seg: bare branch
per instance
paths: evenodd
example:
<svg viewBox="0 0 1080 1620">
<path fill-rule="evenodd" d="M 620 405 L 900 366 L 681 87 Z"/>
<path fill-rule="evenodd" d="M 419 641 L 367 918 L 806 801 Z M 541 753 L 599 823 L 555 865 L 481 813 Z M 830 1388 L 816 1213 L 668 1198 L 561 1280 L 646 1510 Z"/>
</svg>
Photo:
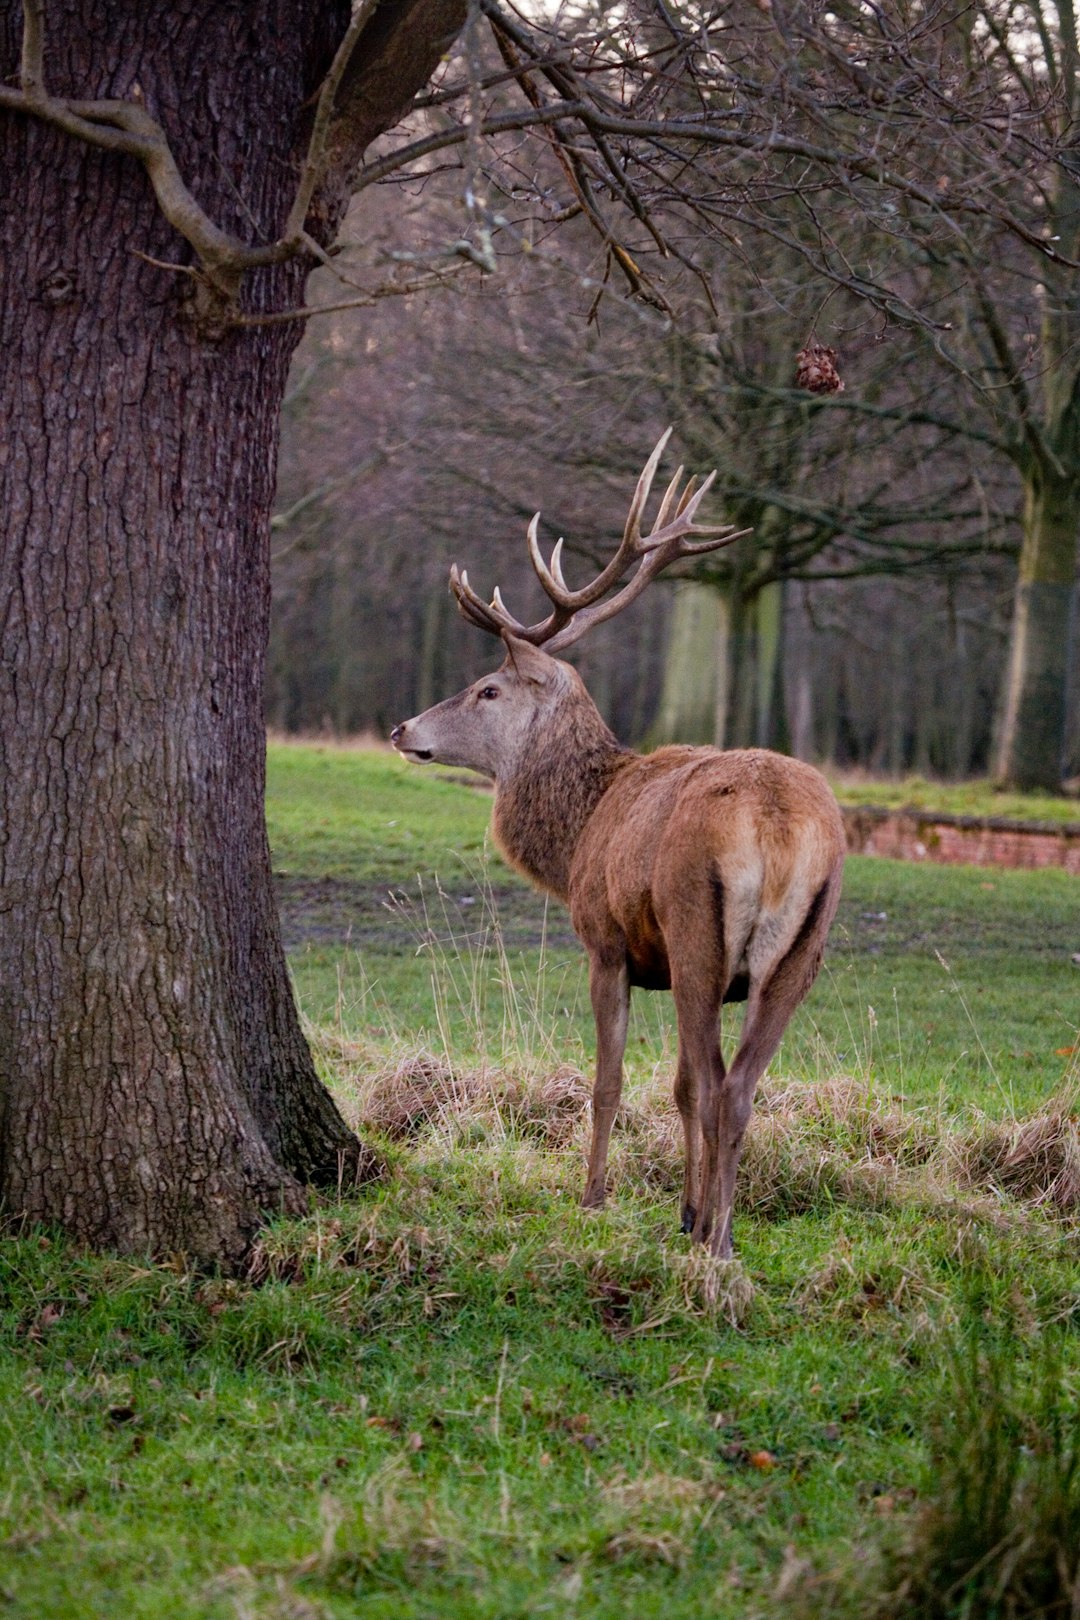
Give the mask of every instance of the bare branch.
<svg viewBox="0 0 1080 1620">
<path fill-rule="evenodd" d="M 335 100 L 342 80 L 357 44 L 375 9 L 379 0 L 362 0 L 352 17 L 320 89 L 314 122 L 296 193 L 283 233 L 283 240 L 298 244 L 316 191 L 325 176 L 328 160 L 328 141 Z"/>
<path fill-rule="evenodd" d="M 45 91 L 43 67 L 45 0 L 24 0 L 20 87 L 0 86 L 0 108 L 38 118 L 89 144 L 140 161 L 145 168 L 163 215 L 193 249 L 199 261 L 199 272 L 227 320 L 233 315 L 243 275 L 250 270 L 279 264 L 305 250 L 303 228 L 313 200 L 328 172 L 337 93 L 354 64 L 357 43 L 377 8 L 378 0 L 364 0 L 351 19 L 320 92 L 311 137 L 283 234 L 273 243 L 249 245 L 217 225 L 197 202 L 181 174 L 163 128 L 140 102 L 119 100 L 70 100 L 51 96 Z M 408 86 L 410 97 L 431 69 Z M 296 311 L 280 318 L 303 318 Z M 368 140 L 381 131 L 369 128 Z"/>
</svg>

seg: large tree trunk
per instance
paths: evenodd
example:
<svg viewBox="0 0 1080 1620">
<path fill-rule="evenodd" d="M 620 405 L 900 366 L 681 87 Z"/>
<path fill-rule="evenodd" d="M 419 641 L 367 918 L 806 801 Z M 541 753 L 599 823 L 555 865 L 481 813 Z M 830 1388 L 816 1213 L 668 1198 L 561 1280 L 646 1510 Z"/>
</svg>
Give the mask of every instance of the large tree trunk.
<svg viewBox="0 0 1080 1620">
<path fill-rule="evenodd" d="M 277 418 L 296 327 L 271 325 L 206 341 L 182 317 L 183 278 L 144 261 L 191 256 L 163 222 L 142 169 L 27 118 L 0 113 L 0 264 L 8 270 L 0 310 L 0 636 L 0 1196 L 6 1211 L 60 1224 L 78 1239 L 131 1251 L 186 1250 L 205 1260 L 235 1262 L 265 1212 L 304 1206 L 302 1183 L 365 1175 L 372 1165 L 317 1080 L 294 1010 L 273 902 L 263 813 L 264 741 L 261 707 L 269 599 L 268 514 L 274 486 Z M 348 17 L 349 4 L 275 0 L 256 11 L 198 0 L 49 0 L 47 65 L 54 92 L 83 98 L 128 95 L 137 80 L 149 108 L 169 127 L 182 168 L 209 214 L 239 234 L 273 239 L 292 192 L 303 114 Z M 280 307 L 302 300 L 302 274 L 295 265 L 252 280 L 248 307 Z M 17 6 L 0 19 L 0 64 L 9 76 L 17 63 Z"/>
<path fill-rule="evenodd" d="M 997 776 L 1002 785 L 1057 790 L 1061 782 L 1064 749 L 1071 603 L 1076 573 L 1077 535 L 1076 485 L 1070 479 L 1055 479 L 1040 471 L 1028 476 L 1025 493 L 1024 530 L 1017 584 Z"/>
</svg>

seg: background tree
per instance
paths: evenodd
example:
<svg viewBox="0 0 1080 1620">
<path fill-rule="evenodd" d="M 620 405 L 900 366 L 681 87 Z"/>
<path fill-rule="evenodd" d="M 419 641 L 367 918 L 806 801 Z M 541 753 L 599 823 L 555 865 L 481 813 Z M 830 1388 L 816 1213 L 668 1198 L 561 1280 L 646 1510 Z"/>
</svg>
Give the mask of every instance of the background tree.
<svg viewBox="0 0 1080 1620">
<path fill-rule="evenodd" d="M 459 148 L 479 215 L 475 252 L 492 264 L 500 230 L 531 242 L 539 219 L 553 214 L 551 173 L 504 133 L 528 120 L 543 128 L 561 171 L 558 194 L 605 246 L 607 280 L 675 318 L 685 297 L 670 280 L 673 265 L 714 304 L 720 301 L 700 244 L 711 241 L 716 267 L 755 256 L 766 238 L 801 260 L 805 274 L 836 286 L 924 340 L 965 385 L 966 398 L 951 427 L 991 445 L 1018 473 L 1023 540 L 998 769 L 1003 782 L 1046 786 L 1060 782 L 1066 714 L 1070 603 L 1075 591 L 1076 272 L 1080 265 L 1076 195 L 1076 17 L 1069 0 L 983 0 L 959 13 L 945 3 L 824 9 L 805 0 L 740 0 L 726 8 L 643 9 L 622 27 L 601 13 L 526 26 L 493 0 L 483 0 L 504 69 L 470 74 L 467 122 L 454 114 L 449 88 L 427 104 L 439 127 L 410 129 L 402 143 L 365 172 L 369 184 L 394 174 L 427 172 Z M 852 220 L 864 223 L 852 252 Z"/>
<path fill-rule="evenodd" d="M 581 222 L 562 227 L 557 244 L 509 261 L 494 281 L 469 265 L 454 286 L 408 310 L 385 300 L 350 337 L 349 314 L 312 328 L 298 362 L 298 377 L 310 379 L 287 419 L 282 477 L 272 718 L 278 724 L 383 727 L 458 684 L 493 655 L 481 638 L 463 636 L 445 587 L 447 564 L 462 553 L 463 523 L 484 584 L 512 581 L 515 599 L 531 588 L 521 535 L 536 506 L 550 540 L 563 533 L 587 570 L 616 538 L 626 495 L 660 422 L 675 421 L 679 456 L 695 467 L 719 467 L 717 507 L 755 532 L 714 563 L 702 591 L 685 581 L 672 595 L 669 627 L 660 591 L 610 646 L 586 650 L 589 678 L 622 736 L 777 743 L 796 731 L 811 752 L 857 762 L 926 763 L 931 728 L 934 768 L 987 769 L 1002 603 L 1015 544 L 1013 472 L 964 420 L 956 375 L 845 295 L 828 300 L 838 326 L 855 329 L 843 362 L 849 391 L 826 398 L 793 387 L 793 355 L 820 313 L 821 285 L 766 239 L 752 266 L 740 257 L 717 283 L 714 310 L 691 309 L 685 331 L 609 292 L 593 325 L 584 323 L 604 266 Z M 918 600 L 881 588 L 898 620 L 895 636 L 874 609 L 876 661 L 859 671 L 858 692 L 877 704 L 881 725 L 836 726 L 828 709 L 843 692 L 798 626 L 803 598 L 788 589 L 803 580 L 831 593 L 823 622 L 840 627 L 844 592 L 868 593 L 863 581 L 913 571 L 923 580 Z M 995 632 L 968 635 L 963 661 L 948 663 L 949 690 L 979 715 L 963 748 L 944 750 L 940 724 L 907 680 L 906 638 L 919 637 L 931 672 L 951 645 L 957 610 Z M 407 231 L 387 213 L 387 238 L 359 243 L 350 261 L 358 280 L 375 279 L 379 251 L 419 252 L 424 232 L 437 236 L 455 176 L 448 172 L 419 188 Z M 377 393 L 386 459 L 376 471 L 352 461 L 347 429 L 355 404 Z M 328 703 L 326 682 L 356 667 L 357 647 L 368 668 L 385 661 L 370 684 L 351 682 L 343 705 Z M 717 661 L 730 673 L 725 717 L 718 716 Z M 435 652 L 442 664 L 437 679 L 417 678 Z M 846 655 L 832 631 L 821 633 L 833 659 Z M 795 703 L 818 724 L 795 723 Z"/>
</svg>

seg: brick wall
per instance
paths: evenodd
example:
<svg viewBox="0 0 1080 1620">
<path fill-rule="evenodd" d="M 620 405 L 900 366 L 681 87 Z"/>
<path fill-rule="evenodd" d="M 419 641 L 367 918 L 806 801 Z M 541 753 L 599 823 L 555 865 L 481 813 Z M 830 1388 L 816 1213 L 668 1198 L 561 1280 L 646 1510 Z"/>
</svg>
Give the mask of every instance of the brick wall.
<svg viewBox="0 0 1080 1620">
<path fill-rule="evenodd" d="M 876 806 L 842 807 L 849 851 L 946 864 L 968 864 L 1025 868 L 1061 867 L 1080 876 L 1080 823 L 1063 824 L 1007 821 L 1002 818 L 933 814 L 911 809 L 895 811 Z"/>
</svg>

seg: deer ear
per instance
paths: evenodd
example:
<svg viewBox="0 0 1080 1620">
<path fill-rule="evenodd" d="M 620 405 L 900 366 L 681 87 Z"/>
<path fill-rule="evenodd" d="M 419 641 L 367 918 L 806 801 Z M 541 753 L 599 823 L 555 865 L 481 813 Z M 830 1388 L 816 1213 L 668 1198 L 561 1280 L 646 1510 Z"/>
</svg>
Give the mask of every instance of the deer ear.
<svg viewBox="0 0 1080 1620">
<path fill-rule="evenodd" d="M 502 638 L 507 651 L 507 662 L 520 678 L 539 685 L 545 685 L 551 680 L 555 667 L 555 660 L 533 644 L 505 633 Z"/>
</svg>

